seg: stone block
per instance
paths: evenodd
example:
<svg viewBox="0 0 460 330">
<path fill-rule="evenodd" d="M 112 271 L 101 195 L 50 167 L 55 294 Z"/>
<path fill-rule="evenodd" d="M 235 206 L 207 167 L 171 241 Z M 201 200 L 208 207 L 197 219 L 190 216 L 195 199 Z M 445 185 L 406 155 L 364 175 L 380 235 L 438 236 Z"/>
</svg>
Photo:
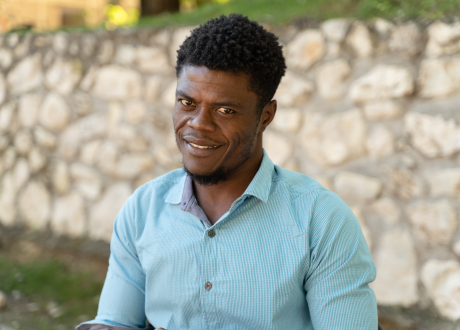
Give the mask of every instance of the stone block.
<svg viewBox="0 0 460 330">
<path fill-rule="evenodd" d="M 368 57 L 373 54 L 374 48 L 371 35 L 368 28 L 364 23 L 360 22 L 354 22 L 348 35 L 346 39 L 346 43 L 353 51 L 358 57 Z"/>
<path fill-rule="evenodd" d="M 0 73 L 0 104 L 1 104 L 6 100 L 7 90 L 7 86 L 6 81 L 2 73 Z"/>
<path fill-rule="evenodd" d="M 18 109 L 18 120 L 22 127 L 31 128 L 37 123 L 39 112 L 41 106 L 42 98 L 40 94 L 36 93 L 27 94 L 23 95 L 19 98 Z"/>
<path fill-rule="evenodd" d="M 140 100 L 134 100 L 127 102 L 125 105 L 125 112 L 124 117 L 127 122 L 134 125 L 139 124 L 145 120 L 147 115 L 147 110 L 145 104 Z"/>
<path fill-rule="evenodd" d="M 412 144 L 421 154 L 428 158 L 445 157 L 451 156 L 460 150 L 460 125 L 457 125 L 453 119 L 447 120 L 440 116 L 435 116 L 413 112 L 411 112 L 406 114 L 404 122 L 405 131 L 410 135 Z"/>
<path fill-rule="evenodd" d="M 286 47 L 286 62 L 289 67 L 302 70 L 306 70 L 322 59 L 326 51 L 326 44 L 321 30 L 313 29 L 309 29 L 298 33 L 290 43 Z"/>
<path fill-rule="evenodd" d="M 144 98 L 150 103 L 156 103 L 160 101 L 160 93 L 162 85 L 165 81 L 165 77 L 158 75 L 154 75 L 149 77 L 148 76 L 145 86 L 145 93 Z M 175 85 L 174 87 L 174 94 L 175 92 Z"/>
<path fill-rule="evenodd" d="M 0 222 L 5 226 L 13 226 L 16 221 L 16 195 L 17 193 L 15 181 L 13 174 L 10 172 L 6 172 L 3 176 L 0 187 Z"/>
<path fill-rule="evenodd" d="M 269 131 L 265 131 L 264 136 L 264 147 L 267 153 L 274 164 L 281 166 L 286 162 L 291 155 L 293 151 L 293 144 L 287 139 L 283 135 Z"/>
<path fill-rule="evenodd" d="M 41 57 L 40 53 L 36 53 L 27 57 L 22 60 L 12 68 L 8 74 L 7 79 L 8 84 L 10 92 L 16 95 L 22 94 L 26 92 L 30 91 L 36 88 L 41 84 L 42 78 L 42 72 Z"/>
<path fill-rule="evenodd" d="M 63 131 L 63 132 L 60 136 L 58 144 L 58 151 L 60 156 L 64 159 L 68 161 L 73 161 L 77 157 L 80 147 L 81 142 L 80 137 L 80 130 L 74 125 L 72 125 Z"/>
<path fill-rule="evenodd" d="M 98 151 L 96 162 L 97 166 L 106 174 L 111 176 L 115 176 L 117 165 L 119 153 L 118 149 L 116 145 L 113 141 L 108 140 L 108 141 L 103 142 Z"/>
<path fill-rule="evenodd" d="M 362 200 L 367 200 L 367 201 L 376 199 L 380 194 L 383 188 L 383 184 L 379 179 L 355 173 L 349 172 L 344 172 L 339 173 L 334 179 L 334 184 L 336 192 L 341 196 L 348 197 L 353 199 Z"/>
<path fill-rule="evenodd" d="M 388 197 L 384 197 L 377 200 L 371 204 L 370 208 L 371 212 L 379 217 L 385 224 L 390 225 L 394 225 L 400 222 L 401 214 L 401 210 L 399 206 L 394 202 L 394 200 Z"/>
<path fill-rule="evenodd" d="M 57 143 L 57 139 L 55 135 L 47 130 L 40 126 L 36 126 L 34 130 L 34 134 L 35 140 L 38 144 L 40 146 L 46 149 L 51 149 L 55 148 Z"/>
<path fill-rule="evenodd" d="M 368 134 L 366 145 L 369 154 L 371 158 L 378 159 L 390 156 L 394 153 L 394 147 L 395 137 L 392 131 L 383 125 L 379 125 L 372 128 Z"/>
<path fill-rule="evenodd" d="M 301 141 L 307 153 L 307 155 L 321 165 L 328 166 L 335 166 L 359 157 L 363 155 L 365 147 L 366 124 L 362 115 L 358 109 L 353 109 L 330 115 L 316 113 L 305 115 L 303 128 L 300 135 Z"/>
<path fill-rule="evenodd" d="M 128 69 L 121 66 L 113 65 L 108 65 L 98 70 L 95 76 L 95 81 L 92 90 L 93 95 L 102 99 L 109 100 L 124 100 L 138 98 L 142 95 L 142 79 L 139 73 L 133 70 Z"/>
<path fill-rule="evenodd" d="M 453 246 L 453 250 L 455 254 L 459 257 L 460 257 L 460 239 L 458 240 L 455 242 L 454 242 Z"/>
<path fill-rule="evenodd" d="M 275 117 L 271 125 L 277 130 L 284 133 L 293 133 L 297 132 L 301 125 L 302 121 L 302 114 L 300 110 L 296 108 L 283 108 L 277 110 Z"/>
<path fill-rule="evenodd" d="M 81 81 L 80 85 L 80 89 L 86 92 L 89 92 L 93 87 L 96 76 L 98 71 L 96 66 L 91 66 L 87 71 Z"/>
<path fill-rule="evenodd" d="M 316 79 L 319 93 L 324 99 L 329 100 L 337 100 L 343 97 L 347 89 L 346 82 L 351 73 L 351 68 L 347 61 L 343 59 L 340 59 L 329 62 L 327 62 L 319 67 L 316 75 Z"/>
<path fill-rule="evenodd" d="M 141 46 L 137 48 L 136 59 L 137 66 L 141 71 L 149 73 L 154 72 L 163 72 L 172 71 L 172 68 L 169 64 L 167 55 L 163 49 L 158 47 L 149 47 Z"/>
<path fill-rule="evenodd" d="M 409 200 L 413 198 L 417 198 L 422 197 L 425 193 L 426 189 L 424 180 L 419 176 L 415 174 L 410 170 L 404 167 L 398 168 L 394 168 L 388 167 L 385 171 L 388 177 L 388 187 L 390 191 L 394 194 L 394 196 L 403 200 Z"/>
<path fill-rule="evenodd" d="M 115 52 L 115 45 L 113 41 L 109 39 L 105 39 L 100 46 L 100 49 L 97 57 L 100 64 L 104 65 L 110 62 Z"/>
<path fill-rule="evenodd" d="M 33 229 L 45 229 L 48 224 L 51 210 L 51 197 L 44 184 L 37 181 L 30 181 L 20 195 L 19 198 L 19 210 L 23 219 L 28 226 Z"/>
<path fill-rule="evenodd" d="M 309 99 L 314 90 L 314 86 L 312 82 L 306 78 L 303 78 L 288 71 L 287 71 L 280 84 L 274 97 L 278 102 L 279 106 L 286 107 L 291 107 L 297 105 L 302 105 L 306 103 Z"/>
<path fill-rule="evenodd" d="M 351 24 L 351 22 L 349 19 L 337 18 L 327 20 L 321 24 L 321 29 L 323 33 L 329 41 L 331 41 L 339 43 L 343 42 Z"/>
<path fill-rule="evenodd" d="M 26 159 L 24 158 L 20 158 L 16 163 L 16 164 L 13 170 L 13 174 L 14 178 L 16 192 L 17 190 L 18 192 L 29 179 L 30 177 L 30 171 L 28 163 Z"/>
<path fill-rule="evenodd" d="M 13 122 L 14 118 L 14 113 L 16 108 L 16 104 L 14 102 L 10 102 L 0 107 L 0 133 L 6 133 L 10 132 L 11 126 Z"/>
<path fill-rule="evenodd" d="M 40 109 L 39 116 L 39 121 L 42 126 L 49 130 L 54 132 L 58 132 L 62 130 L 66 127 L 70 120 L 70 110 L 63 97 L 56 93 L 51 92 L 47 94 Z"/>
<path fill-rule="evenodd" d="M 56 161 L 53 165 L 52 169 L 51 178 L 52 184 L 55 191 L 59 194 L 64 194 L 68 192 L 70 187 L 70 181 L 69 172 L 67 164 L 63 161 Z"/>
<path fill-rule="evenodd" d="M 15 134 L 14 141 L 14 145 L 19 154 L 23 155 L 27 155 L 30 151 L 33 146 L 33 139 L 31 133 L 27 130 L 23 129 L 19 131 Z"/>
<path fill-rule="evenodd" d="M 456 167 L 458 168 L 453 168 L 433 170 L 426 173 L 426 179 L 430 187 L 430 192 L 431 196 L 435 197 L 439 196 L 443 196 L 460 197 L 460 167 Z"/>
<path fill-rule="evenodd" d="M 59 32 L 54 35 L 52 42 L 53 48 L 53 50 L 58 54 L 64 54 L 67 52 L 69 44 L 69 38 L 68 33 L 64 32 Z"/>
<path fill-rule="evenodd" d="M 416 235 L 422 242 L 433 246 L 440 245 L 448 245 L 452 239 L 458 224 L 456 211 L 452 204 L 446 199 L 442 199 L 434 201 L 418 201 L 407 206 L 406 211 L 407 216 L 414 229 Z"/>
<path fill-rule="evenodd" d="M 28 157 L 30 168 L 32 173 L 36 173 L 43 169 L 47 163 L 47 159 L 46 158 L 41 151 L 37 148 L 33 148 L 29 154 Z"/>
<path fill-rule="evenodd" d="M 99 173 L 94 169 L 85 165 L 77 163 L 73 163 L 70 168 L 70 173 L 76 187 L 80 194 L 87 199 L 93 201 L 99 198 L 102 188 L 102 182 L 100 178 Z"/>
<path fill-rule="evenodd" d="M 95 140 L 85 144 L 81 146 L 80 161 L 83 163 L 87 165 L 94 165 L 96 161 L 99 148 L 101 145 L 102 141 L 100 140 Z"/>
<path fill-rule="evenodd" d="M 368 120 L 375 121 L 380 121 L 391 120 L 396 119 L 402 115 L 403 111 L 401 104 L 396 101 L 392 100 L 384 100 L 382 101 L 373 101 L 363 104 L 363 110 L 365 115 Z"/>
<path fill-rule="evenodd" d="M 429 26 L 427 30 L 428 34 L 428 42 L 426 48 L 426 55 L 430 57 L 439 57 L 445 55 L 452 55 L 460 52 L 460 23 L 456 22 L 452 24 L 450 24 L 440 21 L 435 21 Z"/>
<path fill-rule="evenodd" d="M 377 275 L 376 280 L 369 285 L 374 291 L 379 305 L 397 305 L 407 307 L 411 306 L 417 303 L 419 299 L 418 287 L 417 256 L 413 240 L 408 230 L 401 228 L 396 228 L 388 232 L 383 233 L 380 242 L 380 246 L 376 254 L 375 259 L 377 270 Z"/>
<path fill-rule="evenodd" d="M 129 154 L 125 154 L 121 156 L 116 166 L 116 170 L 115 174 L 117 178 L 124 179 L 133 179 L 137 177 L 144 172 L 150 169 L 154 165 L 154 161 L 152 156 L 148 153 L 133 153 Z"/>
<path fill-rule="evenodd" d="M 51 220 L 51 229 L 55 234 L 68 236 L 74 238 L 82 237 L 85 233 L 86 227 L 86 215 L 84 201 L 75 191 L 65 196 L 60 197 L 55 200 Z"/>
<path fill-rule="evenodd" d="M 5 48 L 0 48 L 0 67 L 4 70 L 8 69 L 12 63 L 13 59 L 13 55 L 11 51 Z"/>
<path fill-rule="evenodd" d="M 418 78 L 419 95 L 424 98 L 434 98 L 445 97 L 460 89 L 460 59 L 454 59 L 429 59 L 422 61 Z"/>
<path fill-rule="evenodd" d="M 433 301 L 439 312 L 442 316 L 451 320 L 456 321 L 460 320 L 460 295 L 458 294 L 460 291 L 460 263 L 454 260 L 440 260 L 430 259 L 422 266 L 421 275 L 422 282 L 427 290 L 429 296 Z"/>
<path fill-rule="evenodd" d="M 421 32 L 417 24 L 412 21 L 410 21 L 403 24 L 395 26 L 392 31 L 391 36 L 388 43 L 389 49 L 393 52 L 409 57 L 413 57 L 417 55 L 422 51 L 423 45 L 423 37 Z"/>
<path fill-rule="evenodd" d="M 115 62 L 126 66 L 129 66 L 134 63 L 134 62 L 136 58 L 136 49 L 135 47 L 131 45 L 122 44 L 117 47 L 117 49 L 115 57 Z"/>
<path fill-rule="evenodd" d="M 350 90 L 350 96 L 353 101 L 357 103 L 371 101 L 384 100 L 394 98 L 399 98 L 411 95 L 414 90 L 414 80 L 413 75 L 409 69 L 402 66 L 379 64 L 369 72 L 352 83 Z"/>
<path fill-rule="evenodd" d="M 71 94 L 74 90 L 80 80 L 82 76 L 82 63 L 78 60 L 70 60 L 61 58 L 57 58 L 54 62 L 52 66 L 47 70 L 45 77 L 45 83 L 48 88 L 61 94 L 66 96 Z"/>
<path fill-rule="evenodd" d="M 90 210 L 89 235 L 92 239 L 110 242 L 113 230 L 113 225 L 116 215 L 132 192 L 132 188 L 128 183 L 120 182 L 108 187 L 100 201 L 93 205 Z"/>
</svg>

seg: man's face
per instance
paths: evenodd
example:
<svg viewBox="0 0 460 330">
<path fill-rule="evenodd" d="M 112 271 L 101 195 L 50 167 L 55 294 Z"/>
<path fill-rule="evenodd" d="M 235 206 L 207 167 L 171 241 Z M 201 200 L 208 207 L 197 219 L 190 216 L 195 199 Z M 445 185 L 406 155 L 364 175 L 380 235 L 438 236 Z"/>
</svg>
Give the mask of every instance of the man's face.
<svg viewBox="0 0 460 330">
<path fill-rule="evenodd" d="M 229 72 L 210 70 L 206 67 L 186 66 L 182 70 L 178 80 L 173 118 L 176 140 L 183 159 L 184 166 L 192 175 L 207 176 L 219 172 L 224 172 L 229 175 L 243 168 L 248 161 L 257 156 L 255 150 L 262 147 L 261 142 L 261 134 L 266 125 L 260 123 L 257 108 L 259 99 L 257 95 L 248 89 L 248 77 L 244 75 L 239 75 Z"/>
</svg>

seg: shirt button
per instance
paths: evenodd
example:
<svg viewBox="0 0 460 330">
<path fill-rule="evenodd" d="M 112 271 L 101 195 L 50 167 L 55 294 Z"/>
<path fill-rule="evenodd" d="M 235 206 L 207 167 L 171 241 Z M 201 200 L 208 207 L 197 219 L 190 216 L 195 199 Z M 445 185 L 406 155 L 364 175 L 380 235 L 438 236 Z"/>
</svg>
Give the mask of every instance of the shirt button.
<svg viewBox="0 0 460 330">
<path fill-rule="evenodd" d="M 212 236 L 213 238 L 216 234 L 214 230 L 210 230 L 209 232 L 208 230 L 208 236 L 212 238 Z"/>
<path fill-rule="evenodd" d="M 205 289 L 208 290 L 210 290 L 212 288 L 212 284 L 209 282 L 208 281 L 205 285 Z"/>
</svg>

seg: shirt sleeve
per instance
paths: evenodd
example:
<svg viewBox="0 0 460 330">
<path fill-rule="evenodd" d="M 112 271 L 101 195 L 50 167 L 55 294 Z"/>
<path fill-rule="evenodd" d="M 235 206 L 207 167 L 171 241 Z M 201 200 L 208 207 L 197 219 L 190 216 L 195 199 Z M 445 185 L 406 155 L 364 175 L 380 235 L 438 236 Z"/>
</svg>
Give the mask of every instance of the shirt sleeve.
<svg viewBox="0 0 460 330">
<path fill-rule="evenodd" d="M 309 225 L 309 241 L 310 263 L 305 280 L 306 297 L 313 325 L 315 330 L 373 330 L 378 328 L 377 306 L 374 292 L 367 285 L 375 280 L 376 270 L 358 221 L 348 206 L 334 193 L 327 191 L 321 191 L 316 197 Z"/>
<path fill-rule="evenodd" d="M 132 195 L 127 201 L 116 217 L 114 224 L 114 229 L 111 241 L 111 252 L 108 271 L 100 298 L 98 310 L 95 320 L 83 323 L 79 326 L 94 324 L 107 325 L 120 327 L 133 328 L 145 328 L 146 319 L 145 310 L 145 274 L 142 268 L 135 246 L 137 232 L 136 223 L 136 213 L 135 200 Z"/>
</svg>

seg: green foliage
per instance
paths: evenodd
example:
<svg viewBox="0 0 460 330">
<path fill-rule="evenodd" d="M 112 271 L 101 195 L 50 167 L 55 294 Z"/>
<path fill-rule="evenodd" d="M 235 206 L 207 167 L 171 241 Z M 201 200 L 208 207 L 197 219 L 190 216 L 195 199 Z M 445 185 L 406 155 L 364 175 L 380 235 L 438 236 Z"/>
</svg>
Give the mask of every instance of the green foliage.
<svg viewBox="0 0 460 330">
<path fill-rule="evenodd" d="M 411 19 L 415 18 L 431 20 L 446 17 L 460 16 L 460 0 L 232 0 L 226 3 L 209 2 L 188 13 L 165 14 L 154 17 L 143 18 L 139 21 L 140 25 L 164 26 L 172 24 L 185 25 L 193 25 L 200 24 L 211 18 L 219 16 L 220 14 L 241 13 L 253 20 L 274 24 L 284 24 L 303 17 L 308 17 L 321 20 L 336 17 L 351 17 L 361 19 L 369 19 L 375 17 L 382 17 L 390 19 Z"/>
<path fill-rule="evenodd" d="M 32 263 L 20 264 L 4 259 L 0 258 L 0 290 L 10 293 L 14 290 L 18 290 L 40 306 L 41 312 L 45 311 L 48 302 L 53 301 L 63 308 L 63 314 L 56 321 L 67 323 L 75 327 L 76 318 L 80 315 L 86 315 L 91 318 L 95 316 L 97 310 L 98 296 L 101 292 L 103 283 L 90 273 L 78 272 L 70 272 L 64 265 L 57 261 L 37 261 Z M 43 327 L 46 327 L 47 323 L 43 320 Z"/>
</svg>

